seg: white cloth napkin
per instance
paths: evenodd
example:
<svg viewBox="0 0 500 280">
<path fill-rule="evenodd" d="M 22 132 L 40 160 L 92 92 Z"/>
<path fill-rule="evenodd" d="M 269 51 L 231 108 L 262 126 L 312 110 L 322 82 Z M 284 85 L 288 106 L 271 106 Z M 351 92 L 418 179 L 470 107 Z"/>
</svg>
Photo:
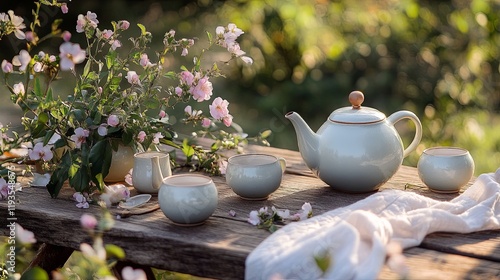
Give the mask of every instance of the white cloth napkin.
<svg viewBox="0 0 500 280">
<path fill-rule="evenodd" d="M 427 234 L 435 232 L 449 232 L 466 233 L 483 230 L 500 229 L 500 168 L 494 173 L 482 174 L 464 193 L 450 201 L 438 201 L 410 192 L 395 190 L 386 190 L 372 195 L 347 207 L 339 208 L 300 222 L 292 223 L 280 229 L 267 238 L 246 258 L 245 279 L 315 279 L 319 278 L 334 279 L 375 279 L 384 265 L 389 242 L 399 242 L 404 249 L 419 245 Z M 331 258 L 330 267 L 323 276 L 313 257 L 324 255 L 326 251 Z"/>
</svg>

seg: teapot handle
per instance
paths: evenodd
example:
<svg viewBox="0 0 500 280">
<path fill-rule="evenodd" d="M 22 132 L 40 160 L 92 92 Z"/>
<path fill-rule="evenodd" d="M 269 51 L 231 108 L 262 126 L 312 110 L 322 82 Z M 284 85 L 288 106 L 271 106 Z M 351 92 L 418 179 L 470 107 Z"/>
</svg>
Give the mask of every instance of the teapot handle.
<svg viewBox="0 0 500 280">
<path fill-rule="evenodd" d="M 414 113 L 409 111 L 403 110 L 404 111 L 399 111 L 394 113 L 388 117 L 389 122 L 391 122 L 393 126 L 396 122 L 397 122 L 403 119 L 410 119 L 415 125 L 416 131 L 413 140 L 408 147 L 404 150 L 403 154 L 403 158 L 416 149 L 422 137 L 422 127 L 421 123 L 419 119 Z"/>
</svg>

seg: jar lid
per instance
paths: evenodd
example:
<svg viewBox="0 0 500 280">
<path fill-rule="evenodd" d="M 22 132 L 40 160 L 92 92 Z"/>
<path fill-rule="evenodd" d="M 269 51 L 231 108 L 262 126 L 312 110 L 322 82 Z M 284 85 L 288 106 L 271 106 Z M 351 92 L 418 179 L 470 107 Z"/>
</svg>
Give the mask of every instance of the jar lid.
<svg viewBox="0 0 500 280">
<path fill-rule="evenodd" d="M 331 113 L 329 117 L 330 121 L 338 123 L 353 124 L 367 124 L 379 122 L 385 120 L 386 116 L 381 112 L 373 108 L 367 107 L 362 107 L 361 105 L 364 100 L 364 96 L 362 92 L 358 91 L 352 91 L 349 96 L 349 101 L 352 105 L 352 107 L 346 107 L 340 108 Z"/>
</svg>

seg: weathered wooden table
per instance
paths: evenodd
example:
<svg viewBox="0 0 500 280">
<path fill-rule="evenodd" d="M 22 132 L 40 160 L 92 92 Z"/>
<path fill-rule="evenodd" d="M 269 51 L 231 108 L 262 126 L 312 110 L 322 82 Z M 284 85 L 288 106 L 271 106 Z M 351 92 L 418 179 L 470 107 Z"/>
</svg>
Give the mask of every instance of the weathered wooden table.
<svg viewBox="0 0 500 280">
<path fill-rule="evenodd" d="M 117 220 L 113 229 L 104 235 L 104 241 L 121 246 L 126 251 L 126 261 L 145 267 L 153 267 L 212 278 L 239 279 L 244 277 L 245 259 L 258 244 L 271 234 L 246 222 L 249 212 L 264 206 L 273 206 L 289 209 L 293 212 L 300 209 L 304 202 L 310 202 L 315 216 L 335 208 L 349 205 L 371 194 L 349 194 L 336 192 L 314 176 L 303 163 L 299 154 L 293 151 L 264 147 L 250 147 L 247 152 L 272 154 L 287 159 L 287 169 L 281 187 L 265 201 L 245 201 L 236 196 L 226 184 L 223 177 L 213 177 L 219 192 L 219 205 L 213 216 L 204 225 L 193 227 L 180 227 L 173 224 L 158 210 L 140 215 L 125 216 Z M 500 231 L 484 231 L 468 234 L 437 233 L 428 235 L 420 246 L 408 249 L 404 251 L 411 270 L 409 279 L 500 279 Z M 46 190 L 32 187 L 28 187 L 17 193 L 16 215 L 17 221 L 25 228 L 34 232 L 38 241 L 46 244 L 47 248 L 57 251 L 63 260 L 83 242 L 89 242 L 89 237 L 80 229 L 79 220 L 82 213 L 89 212 L 99 216 L 100 211 L 98 206 L 92 206 L 88 209 L 77 209 L 74 202 L 69 199 L 72 193 L 71 189 L 64 190 L 58 199 L 51 199 Z M 402 166 L 396 175 L 380 189 L 402 189 L 441 200 L 450 200 L 459 194 L 439 194 L 429 191 L 419 179 L 415 168 Z M 381 272 L 379 278 L 384 279 L 398 279 L 397 275 L 385 267 Z M 0 201 L 0 220 L 7 221 L 7 201 Z M 3 225 L 0 229 L 0 234 L 7 235 L 7 228 Z M 47 268 L 53 268 L 42 260 L 39 264 Z M 234 217 L 228 214 L 231 209 L 237 213 Z M 150 204 L 157 203 L 154 196 Z"/>
</svg>

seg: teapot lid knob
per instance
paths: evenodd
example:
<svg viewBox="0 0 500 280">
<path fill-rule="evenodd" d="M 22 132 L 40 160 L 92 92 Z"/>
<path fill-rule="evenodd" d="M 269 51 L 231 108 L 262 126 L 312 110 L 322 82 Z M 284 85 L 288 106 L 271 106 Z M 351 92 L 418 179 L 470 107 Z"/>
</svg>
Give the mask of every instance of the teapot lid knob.
<svg viewBox="0 0 500 280">
<path fill-rule="evenodd" d="M 349 94 L 349 101 L 352 105 L 353 109 L 360 109 L 362 104 L 364 100 L 364 96 L 362 92 L 360 91 L 354 91 Z"/>
</svg>

